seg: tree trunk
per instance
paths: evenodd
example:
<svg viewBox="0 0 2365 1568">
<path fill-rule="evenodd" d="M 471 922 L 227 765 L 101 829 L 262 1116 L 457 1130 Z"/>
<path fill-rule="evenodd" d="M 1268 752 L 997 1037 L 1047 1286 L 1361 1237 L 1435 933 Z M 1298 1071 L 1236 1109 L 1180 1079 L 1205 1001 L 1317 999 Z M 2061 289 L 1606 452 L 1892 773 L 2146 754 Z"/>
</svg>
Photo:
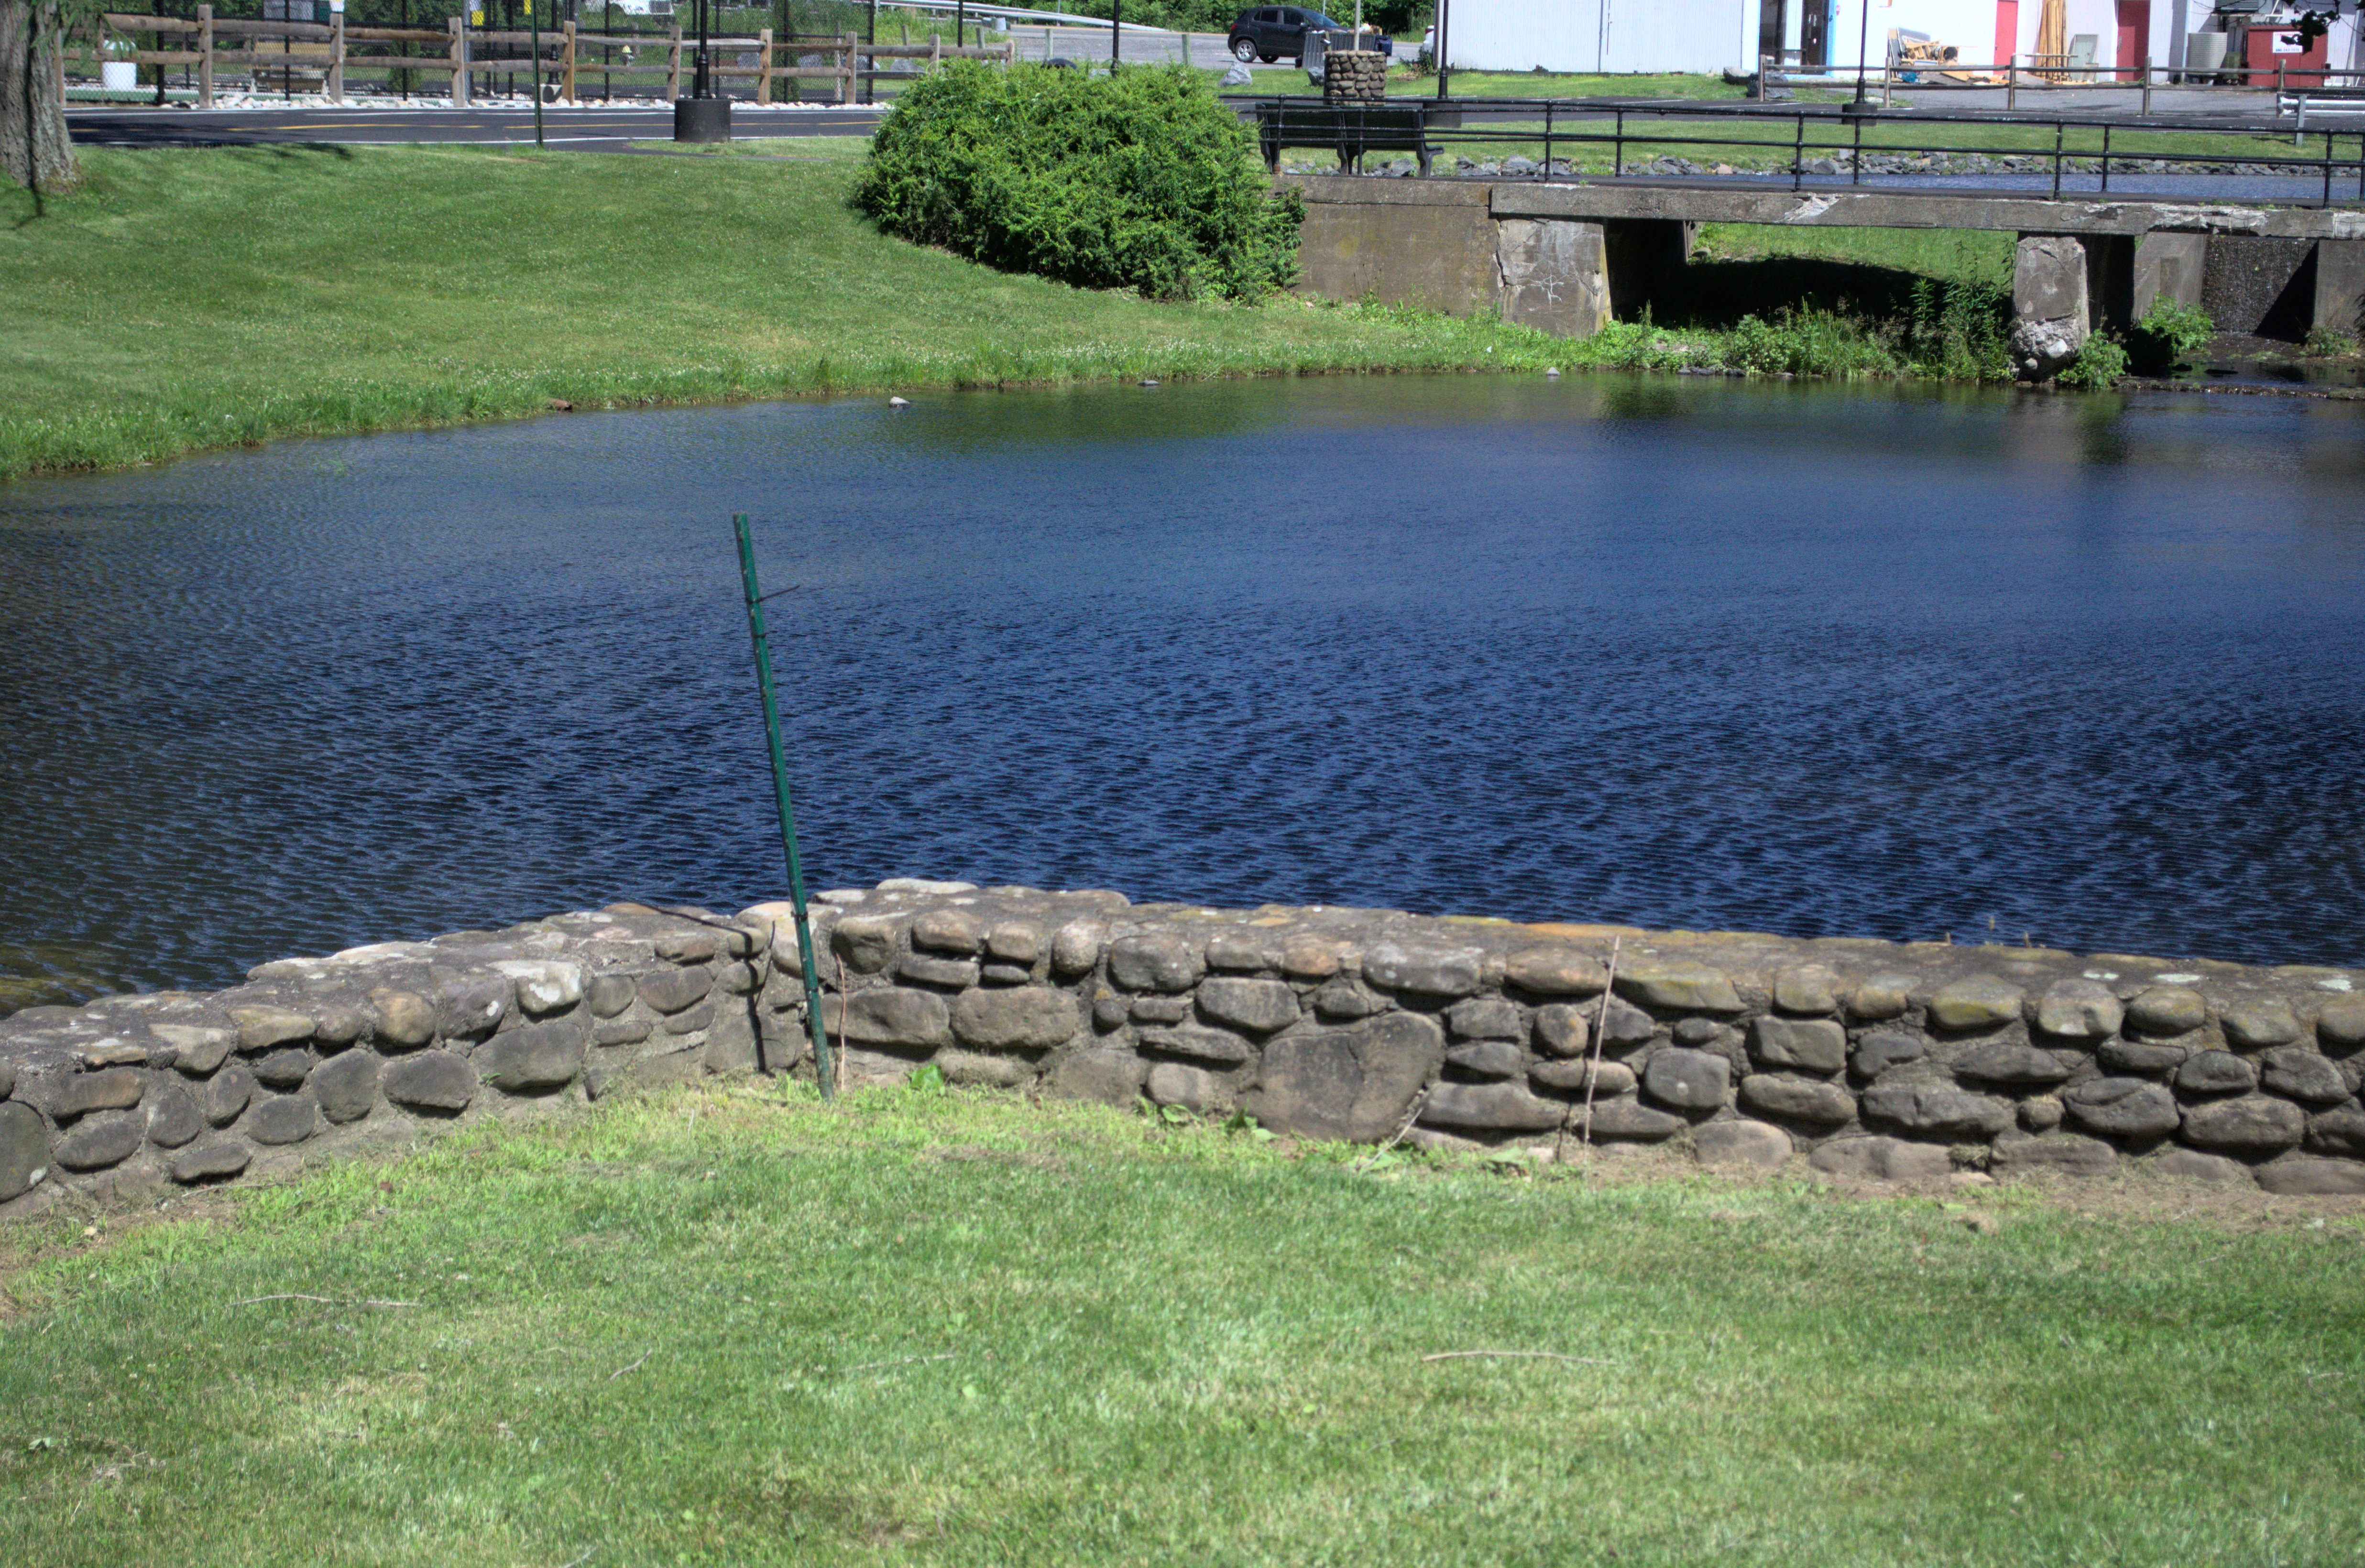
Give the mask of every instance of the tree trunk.
<svg viewBox="0 0 2365 1568">
<path fill-rule="evenodd" d="M 0 172 L 17 185 L 50 193 L 70 188 L 79 174 L 68 136 L 58 73 L 58 53 L 65 33 L 57 0 L 0 0 Z"/>
</svg>

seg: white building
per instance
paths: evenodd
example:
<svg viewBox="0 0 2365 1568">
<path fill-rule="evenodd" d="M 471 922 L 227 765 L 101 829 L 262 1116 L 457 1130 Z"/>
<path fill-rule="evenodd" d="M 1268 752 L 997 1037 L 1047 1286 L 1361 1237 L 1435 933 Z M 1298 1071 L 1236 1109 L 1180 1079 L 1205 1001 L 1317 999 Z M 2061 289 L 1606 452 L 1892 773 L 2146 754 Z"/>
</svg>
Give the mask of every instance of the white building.
<svg viewBox="0 0 2365 1568">
<path fill-rule="evenodd" d="M 1752 70 L 1761 54 L 1779 53 L 1792 66 L 1820 62 L 1852 73 L 1857 63 L 1866 9 L 1863 0 L 1446 0 L 1449 62 L 1456 69 L 1608 73 Z M 1877 68 L 1892 29 L 1919 34 L 1955 47 L 1963 64 L 1984 65 L 2035 52 L 2043 0 L 1871 0 L 1866 61 Z M 2182 67 L 2187 35 L 2207 30 L 2217 0 L 2066 0 L 2065 40 L 2092 38 L 2096 71 L 2137 66 L 2146 56 L 2160 69 Z M 2326 65 L 2365 70 L 2365 37 L 2360 37 L 2357 0 L 2314 0 L 2318 11 L 2342 10 L 2327 39 Z"/>
</svg>

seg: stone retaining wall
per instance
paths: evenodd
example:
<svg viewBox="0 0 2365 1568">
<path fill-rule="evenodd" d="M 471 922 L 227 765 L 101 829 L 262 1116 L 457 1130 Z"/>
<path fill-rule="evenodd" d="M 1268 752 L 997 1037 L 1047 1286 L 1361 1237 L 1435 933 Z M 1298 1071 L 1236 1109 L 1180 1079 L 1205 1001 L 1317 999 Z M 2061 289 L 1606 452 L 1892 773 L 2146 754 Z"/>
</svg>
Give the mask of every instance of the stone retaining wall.
<svg viewBox="0 0 2365 1568">
<path fill-rule="evenodd" d="M 1133 906 L 1124 897 L 900 880 L 823 896 L 814 912 L 825 1021 L 854 1081 L 894 1080 L 931 1062 L 950 1081 L 1218 1114 L 1244 1109 L 1274 1131 L 1309 1137 L 1429 1144 L 1685 1143 L 1706 1159 L 1894 1178 L 1939 1175 L 1961 1163 L 2094 1175 L 2133 1159 L 2167 1172 L 2292 1193 L 2365 1193 L 2365 998 L 2348 971 L 1986 947 L 1537 925 L 1328 908 Z M 39 1212 L 69 1189 L 113 1203 L 287 1170 L 357 1149 L 401 1146 L 443 1123 L 560 1110 L 630 1085 L 810 1069 L 796 951 L 784 904 L 729 915 L 631 906 L 263 966 L 230 991 L 119 997 L 0 1019 L 0 1216 Z"/>
</svg>

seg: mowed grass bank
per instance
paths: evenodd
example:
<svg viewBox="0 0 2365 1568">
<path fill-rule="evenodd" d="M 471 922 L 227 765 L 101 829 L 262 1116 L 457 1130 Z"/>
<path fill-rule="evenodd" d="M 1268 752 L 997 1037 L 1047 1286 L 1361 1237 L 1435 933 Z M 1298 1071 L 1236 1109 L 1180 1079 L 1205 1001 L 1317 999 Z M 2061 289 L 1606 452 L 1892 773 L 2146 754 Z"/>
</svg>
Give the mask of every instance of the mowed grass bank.
<svg viewBox="0 0 2365 1568">
<path fill-rule="evenodd" d="M 2354 1562 L 2365 1550 L 2365 1216 L 2336 1201 L 2262 1201 L 2177 1219 L 2191 1193 L 2138 1212 L 1994 1190 L 1965 1204 L 1680 1177 L 1627 1182 L 1270 1143 L 1210 1126 L 1169 1127 L 1095 1108 L 878 1090 L 829 1107 L 754 1088 L 630 1101 L 537 1130 L 471 1129 L 399 1163 L 329 1170 L 279 1189 L 190 1200 L 191 1218 L 0 1232 L 15 1318 L 0 1329 L 0 1555 L 20 1563 L 1430 1563 L 2195 1564 Z"/>
<path fill-rule="evenodd" d="M 130 464 L 192 450 L 280 437 L 518 417 L 561 399 L 585 407 L 1000 384 L 1551 363 L 1548 340 L 1480 322 L 1275 301 L 1265 307 L 1164 305 L 999 273 L 880 236 L 845 206 L 858 164 L 835 148 L 788 162 L 488 149 L 280 149 L 84 152 L 87 188 L 36 210 L 24 192 L 0 194 L 0 475 Z"/>
</svg>

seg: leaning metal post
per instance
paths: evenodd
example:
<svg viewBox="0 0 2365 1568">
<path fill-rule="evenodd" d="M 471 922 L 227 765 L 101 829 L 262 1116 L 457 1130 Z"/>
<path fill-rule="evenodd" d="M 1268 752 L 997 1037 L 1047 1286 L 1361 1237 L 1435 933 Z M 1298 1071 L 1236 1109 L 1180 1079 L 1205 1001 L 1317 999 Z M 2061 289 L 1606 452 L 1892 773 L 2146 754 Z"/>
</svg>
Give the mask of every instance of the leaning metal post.
<svg viewBox="0 0 2365 1568">
<path fill-rule="evenodd" d="M 808 1033 L 814 1052 L 817 1079 L 824 1100 L 834 1097 L 832 1058 L 820 1002 L 817 976 L 766 627 L 747 514 L 735 514 L 734 521 L 751 635 L 754 646 L 778 815 L 790 878 L 793 920 L 805 995 Z"/>
</svg>

